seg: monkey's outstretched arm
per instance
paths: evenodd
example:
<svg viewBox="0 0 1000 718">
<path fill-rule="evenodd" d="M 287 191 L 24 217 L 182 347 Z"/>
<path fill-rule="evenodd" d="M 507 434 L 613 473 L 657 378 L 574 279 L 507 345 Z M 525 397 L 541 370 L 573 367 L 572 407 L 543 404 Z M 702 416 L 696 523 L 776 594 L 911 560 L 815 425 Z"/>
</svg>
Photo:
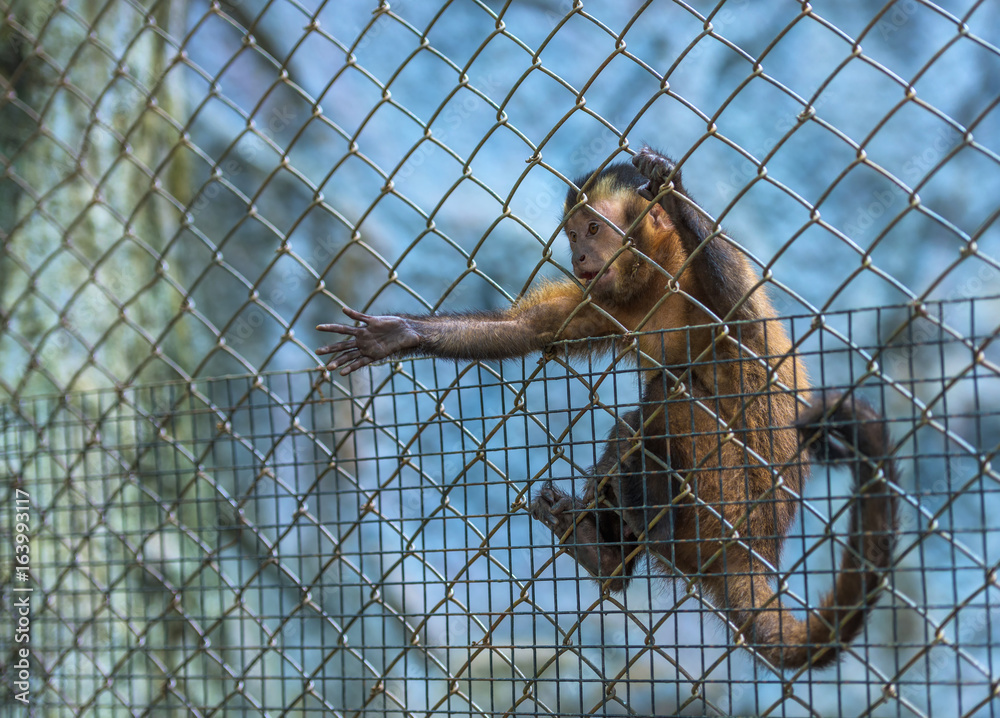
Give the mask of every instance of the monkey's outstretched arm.
<svg viewBox="0 0 1000 718">
<path fill-rule="evenodd" d="M 396 356 L 428 355 L 446 358 L 474 360 L 500 359 L 524 355 L 545 346 L 545 332 L 540 332 L 536 322 L 520 321 L 507 312 L 417 316 L 405 315 L 370 316 L 345 307 L 344 313 L 363 325 L 326 324 L 317 326 L 317 330 L 349 335 L 348 339 L 317 349 L 319 355 L 335 354 L 327 366 L 346 375 L 375 361 Z"/>
<path fill-rule="evenodd" d="M 588 307 L 580 308 L 583 293 L 577 285 L 568 282 L 548 285 L 526 296 L 521 302 L 507 310 L 419 316 L 405 315 L 372 316 L 347 308 L 342 311 L 349 317 L 364 324 L 357 326 L 338 324 L 317 325 L 317 330 L 347 335 L 348 339 L 317 349 L 319 355 L 334 355 L 327 367 L 346 375 L 380 359 L 418 355 L 470 360 L 497 360 L 522 356 L 542 349 L 555 340 L 607 335 L 614 332 L 614 327 L 598 313 Z"/>
</svg>

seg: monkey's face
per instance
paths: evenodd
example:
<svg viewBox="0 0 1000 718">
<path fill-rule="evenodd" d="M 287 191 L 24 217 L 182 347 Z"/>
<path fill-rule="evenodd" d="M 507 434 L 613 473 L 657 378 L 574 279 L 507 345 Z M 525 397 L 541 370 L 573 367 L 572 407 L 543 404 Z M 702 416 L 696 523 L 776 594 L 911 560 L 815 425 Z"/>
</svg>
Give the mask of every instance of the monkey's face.
<svg viewBox="0 0 1000 718">
<path fill-rule="evenodd" d="M 607 200 L 597 200 L 589 207 L 580 208 L 566 221 L 565 230 L 569 239 L 574 273 L 581 282 L 588 286 L 593 294 L 598 295 L 615 293 L 621 277 L 628 274 L 627 269 L 633 261 L 630 252 L 622 250 L 624 239 L 619 228 L 625 221 L 620 203 Z M 611 221 L 615 226 L 610 226 L 607 220 Z"/>
<path fill-rule="evenodd" d="M 565 230 L 570 242 L 574 274 L 597 297 L 622 299 L 630 295 L 632 289 L 629 285 L 642 261 L 637 254 L 623 248 L 625 241 L 623 233 L 632 223 L 620 198 L 595 200 L 589 206 L 578 209 L 566 222 Z M 662 208 L 655 206 L 656 211 L 643 218 L 637 230 L 630 238 L 641 250 L 645 233 L 658 226 L 657 222 L 663 214 Z"/>
</svg>

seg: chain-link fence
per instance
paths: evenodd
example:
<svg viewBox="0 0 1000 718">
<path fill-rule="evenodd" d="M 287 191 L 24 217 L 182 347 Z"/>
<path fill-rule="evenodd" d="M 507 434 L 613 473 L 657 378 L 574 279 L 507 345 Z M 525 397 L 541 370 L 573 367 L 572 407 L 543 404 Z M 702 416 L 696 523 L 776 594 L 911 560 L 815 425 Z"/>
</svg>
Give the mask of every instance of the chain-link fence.
<svg viewBox="0 0 1000 718">
<path fill-rule="evenodd" d="M 811 715 L 978 716 L 998 713 L 1000 625 L 998 503 L 1000 274 L 995 247 L 1000 191 L 1000 5 L 980 1 L 754 5 L 749 2 L 407 2 L 0 0 L 0 323 L 0 466 L 0 585 L 3 706 L 12 715 Z M 636 362 L 584 348 L 572 362 L 556 351 L 500 363 L 408 359 L 378 364 L 345 378 L 319 369 L 317 323 L 339 321 L 344 305 L 375 313 L 501 310 L 538 285 L 572 275 L 559 217 L 570 179 L 609 160 L 627 159 L 642 140 L 663 147 L 682 165 L 687 186 L 755 267 L 815 388 L 852 391 L 886 417 L 897 467 L 898 529 L 893 559 L 862 633 L 828 669 L 771 670 L 694 576 L 642 562 L 624 594 L 604 591 L 528 510 L 546 481 L 577 488 L 618 420 L 640 400 Z M 792 613 L 803 618 L 819 604 L 848 545 L 851 472 L 817 465 L 800 496 L 776 481 L 798 512 L 770 581 Z"/>
</svg>

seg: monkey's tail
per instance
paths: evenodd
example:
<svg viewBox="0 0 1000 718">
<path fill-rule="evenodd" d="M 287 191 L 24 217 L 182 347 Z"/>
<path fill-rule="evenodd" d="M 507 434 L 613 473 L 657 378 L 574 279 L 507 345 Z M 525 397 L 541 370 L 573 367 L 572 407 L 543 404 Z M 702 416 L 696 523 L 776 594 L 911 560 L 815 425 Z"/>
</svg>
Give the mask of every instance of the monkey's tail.
<svg viewBox="0 0 1000 718">
<path fill-rule="evenodd" d="M 759 653 L 773 665 L 788 669 L 809 665 L 820 668 L 836 663 L 843 649 L 863 630 L 869 611 L 879 598 L 881 580 L 892 566 L 897 530 L 897 500 L 892 486 L 897 481 L 897 468 L 890 454 L 890 440 L 885 419 L 868 404 L 855 397 L 834 393 L 818 396 L 811 408 L 802 415 L 798 424 L 802 444 L 822 463 L 850 462 L 854 475 L 854 498 L 849 511 L 850 528 L 845 550 L 833 589 L 823 600 L 819 609 L 810 613 L 804 622 L 795 620 L 787 611 L 781 610 L 778 617 L 787 626 L 770 637 L 774 645 L 760 646 Z"/>
</svg>

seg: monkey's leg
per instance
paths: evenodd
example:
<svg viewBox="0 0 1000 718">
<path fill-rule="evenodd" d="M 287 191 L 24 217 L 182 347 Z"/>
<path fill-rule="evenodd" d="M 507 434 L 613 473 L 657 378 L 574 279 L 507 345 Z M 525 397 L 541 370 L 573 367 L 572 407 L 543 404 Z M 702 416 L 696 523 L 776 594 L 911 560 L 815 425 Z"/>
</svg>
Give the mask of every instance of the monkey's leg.
<svg viewBox="0 0 1000 718">
<path fill-rule="evenodd" d="M 592 470 L 582 497 L 578 498 L 566 494 L 547 483 L 536 496 L 529 509 L 531 515 L 551 529 L 558 539 L 569 532 L 564 544 L 571 555 L 602 584 L 606 583 L 612 591 L 620 591 L 625 588 L 633 572 L 635 561 L 641 553 L 635 534 L 621 516 L 618 492 L 623 481 L 630 483 L 636 479 L 622 475 L 635 463 L 632 455 L 626 455 L 638 416 L 637 410 L 626 415 L 612 431 L 600 461 Z"/>
<path fill-rule="evenodd" d="M 670 448 L 667 426 L 668 406 L 663 379 L 658 375 L 649 380 L 643 390 L 641 416 L 638 409 L 626 417 L 627 424 L 618 426 L 617 457 L 608 457 L 613 445 L 609 444 L 605 459 L 617 458 L 620 468 L 617 476 L 612 477 L 616 504 L 620 507 L 622 520 L 631 534 L 636 537 L 642 536 L 645 544 L 657 551 L 669 556 L 669 543 L 673 538 L 673 513 L 674 481 L 671 475 Z M 612 468 L 607 466 L 605 473 Z"/>
</svg>

